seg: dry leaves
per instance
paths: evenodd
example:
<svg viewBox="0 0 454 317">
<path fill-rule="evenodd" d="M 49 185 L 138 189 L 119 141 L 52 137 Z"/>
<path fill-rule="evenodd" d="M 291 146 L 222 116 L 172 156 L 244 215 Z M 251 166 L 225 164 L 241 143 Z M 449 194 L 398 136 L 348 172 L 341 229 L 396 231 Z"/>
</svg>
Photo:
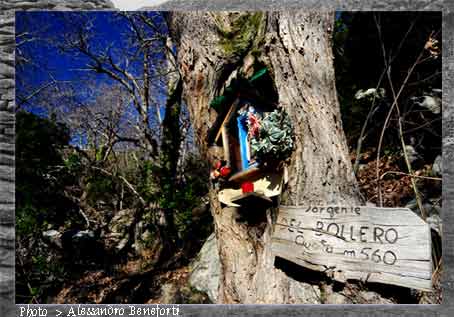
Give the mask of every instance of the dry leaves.
<svg viewBox="0 0 454 317">
<path fill-rule="evenodd" d="M 384 207 L 401 207 L 415 196 L 411 184 L 411 176 L 390 174 L 380 181 L 381 188 Z M 376 162 L 371 152 L 368 152 L 362 155 L 361 159 L 363 163 L 357 175 L 359 186 L 367 201 L 372 202 L 379 205 L 378 196 L 378 186 L 376 176 Z M 380 159 L 379 165 L 380 175 L 382 175 L 387 172 L 394 171 L 402 172 L 397 159 L 391 156 L 385 156 Z M 352 160 L 354 160 L 354 156 L 352 154 Z M 419 171 L 420 175 L 423 171 Z"/>
</svg>

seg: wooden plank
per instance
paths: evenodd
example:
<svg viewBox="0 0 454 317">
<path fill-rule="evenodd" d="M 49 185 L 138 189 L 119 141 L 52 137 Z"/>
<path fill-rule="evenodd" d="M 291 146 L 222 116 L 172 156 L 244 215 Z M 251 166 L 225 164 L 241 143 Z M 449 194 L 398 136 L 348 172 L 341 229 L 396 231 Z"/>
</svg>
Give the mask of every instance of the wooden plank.
<svg viewBox="0 0 454 317">
<path fill-rule="evenodd" d="M 305 267 L 326 273 L 334 279 L 342 282 L 351 279 L 390 284 L 428 291 L 432 289 L 432 281 L 431 236 L 428 224 L 407 208 L 348 207 L 332 206 L 321 207 L 317 206 L 298 207 L 286 206 L 280 206 L 272 238 L 272 249 L 275 255 Z"/>
<path fill-rule="evenodd" d="M 246 180 L 251 181 L 253 181 L 257 179 L 263 174 L 263 170 L 257 167 L 252 167 L 248 169 L 234 174 L 229 178 L 229 182 L 233 182 L 240 183 Z"/>
<path fill-rule="evenodd" d="M 231 163 L 230 152 L 229 146 L 230 147 L 229 141 L 229 137 L 227 129 L 228 128 L 224 125 L 221 127 L 222 139 L 224 154 L 224 160 L 226 160 L 228 165 L 232 164 Z"/>
<path fill-rule="evenodd" d="M 217 133 L 214 140 L 214 143 L 217 143 L 219 139 L 220 135 L 221 137 L 222 127 L 223 127 L 229 122 L 235 111 L 238 105 L 238 100 L 235 100 L 235 101 L 231 106 L 224 119 L 221 124 L 220 128 Z"/>
</svg>

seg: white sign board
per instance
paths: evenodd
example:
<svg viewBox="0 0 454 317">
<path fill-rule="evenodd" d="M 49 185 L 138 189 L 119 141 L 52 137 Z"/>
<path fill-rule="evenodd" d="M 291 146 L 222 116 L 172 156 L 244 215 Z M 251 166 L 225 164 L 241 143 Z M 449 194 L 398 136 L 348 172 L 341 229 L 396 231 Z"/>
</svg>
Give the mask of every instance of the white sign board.
<svg viewBox="0 0 454 317">
<path fill-rule="evenodd" d="M 304 207 L 280 206 L 279 211 L 272 238 L 272 248 L 275 255 L 311 269 L 324 272 L 336 280 L 343 282 L 350 279 L 361 280 L 365 282 L 377 282 L 424 290 L 432 290 L 432 283 L 431 236 L 428 224 L 407 208 L 346 207 L 334 206 L 310 206 Z"/>
</svg>

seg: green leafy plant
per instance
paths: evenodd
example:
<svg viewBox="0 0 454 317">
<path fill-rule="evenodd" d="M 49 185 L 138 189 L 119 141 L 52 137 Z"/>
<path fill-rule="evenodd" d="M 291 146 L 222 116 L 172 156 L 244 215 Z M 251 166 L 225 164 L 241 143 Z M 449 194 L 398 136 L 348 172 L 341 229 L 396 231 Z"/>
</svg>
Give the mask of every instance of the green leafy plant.
<svg viewBox="0 0 454 317">
<path fill-rule="evenodd" d="M 251 149 L 258 159 L 264 161 L 275 161 L 287 159 L 291 154 L 295 145 L 293 127 L 290 119 L 286 112 L 282 110 L 275 110 L 263 118 L 259 131 L 259 134 L 251 139 Z"/>
</svg>

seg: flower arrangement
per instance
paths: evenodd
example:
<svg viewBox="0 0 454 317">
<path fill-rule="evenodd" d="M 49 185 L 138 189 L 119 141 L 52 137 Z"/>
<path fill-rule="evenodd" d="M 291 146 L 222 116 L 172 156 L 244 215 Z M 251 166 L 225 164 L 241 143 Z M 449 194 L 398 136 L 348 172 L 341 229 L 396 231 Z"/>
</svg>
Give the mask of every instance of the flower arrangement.
<svg viewBox="0 0 454 317">
<path fill-rule="evenodd" d="M 275 110 L 268 114 L 262 119 L 255 122 L 258 119 L 248 120 L 248 125 L 251 137 L 250 141 L 251 149 L 254 155 L 260 161 L 279 161 L 286 160 L 291 154 L 295 145 L 293 127 L 289 117 L 284 110 Z"/>
</svg>

